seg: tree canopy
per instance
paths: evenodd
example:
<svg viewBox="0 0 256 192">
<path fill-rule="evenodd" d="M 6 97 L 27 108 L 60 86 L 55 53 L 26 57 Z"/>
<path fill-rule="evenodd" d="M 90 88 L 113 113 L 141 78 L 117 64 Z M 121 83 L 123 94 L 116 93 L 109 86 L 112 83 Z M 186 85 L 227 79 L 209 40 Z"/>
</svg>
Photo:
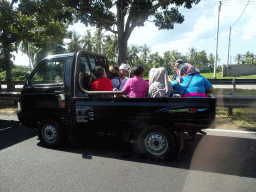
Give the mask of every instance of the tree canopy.
<svg viewBox="0 0 256 192">
<path fill-rule="evenodd" d="M 120 64 L 127 61 L 127 42 L 131 34 L 135 27 L 144 26 L 145 21 L 152 16 L 154 24 L 160 29 L 173 29 L 176 23 L 181 24 L 184 20 L 184 16 L 180 14 L 177 7 L 179 6 L 183 6 L 188 9 L 191 8 L 193 3 L 197 4 L 201 0 L 85 0 L 60 0 L 65 8 L 72 8 L 77 19 L 86 25 L 96 26 L 98 28 L 103 28 L 117 34 L 118 36 L 118 47 L 119 51 L 118 62 Z"/>
</svg>

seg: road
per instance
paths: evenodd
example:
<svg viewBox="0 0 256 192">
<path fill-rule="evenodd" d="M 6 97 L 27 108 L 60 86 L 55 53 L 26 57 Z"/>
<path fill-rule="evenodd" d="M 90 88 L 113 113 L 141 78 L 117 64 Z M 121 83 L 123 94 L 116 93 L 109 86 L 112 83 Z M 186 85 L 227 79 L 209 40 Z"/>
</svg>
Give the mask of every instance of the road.
<svg viewBox="0 0 256 192">
<path fill-rule="evenodd" d="M 256 191 L 256 133 L 252 132 L 244 132 L 213 130 L 207 130 L 207 135 L 196 135 L 196 140 L 192 141 L 185 141 L 184 150 L 177 161 L 171 160 L 167 160 L 163 162 L 157 162 L 148 160 L 140 156 L 127 155 L 126 152 L 130 150 L 123 147 L 122 143 L 115 140 L 114 137 L 97 137 L 86 146 L 79 149 L 75 149 L 68 145 L 62 148 L 52 149 L 45 148 L 38 140 L 36 130 L 27 129 L 21 126 L 17 120 L 16 116 L 2 116 L 0 118 L 0 192 L 14 191 L 12 192 L 48 191 L 58 191 L 62 192 L 79 191 L 112 191 L 159 191 L 173 191 L 177 192 L 182 191 L 219 191 Z M 83 135 L 85 140 L 91 139 L 87 135 Z"/>
</svg>

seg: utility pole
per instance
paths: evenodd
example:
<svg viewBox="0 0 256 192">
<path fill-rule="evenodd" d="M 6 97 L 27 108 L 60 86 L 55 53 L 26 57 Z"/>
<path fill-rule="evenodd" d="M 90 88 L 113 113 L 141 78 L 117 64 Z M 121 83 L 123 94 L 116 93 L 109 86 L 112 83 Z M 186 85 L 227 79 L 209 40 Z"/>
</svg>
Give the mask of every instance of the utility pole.
<svg viewBox="0 0 256 192">
<path fill-rule="evenodd" d="M 227 63 L 227 67 L 229 63 L 229 61 L 230 47 L 231 33 L 231 25 L 230 27 L 229 40 L 228 48 L 228 52 Z"/>
<path fill-rule="evenodd" d="M 221 0 L 220 3 L 218 11 L 218 18 L 217 31 L 216 46 L 215 60 L 214 67 L 214 77 L 213 75 L 214 79 L 216 79 L 216 75 L 217 63 L 218 49 L 218 42 L 219 28 L 219 20 L 221 5 Z"/>
</svg>

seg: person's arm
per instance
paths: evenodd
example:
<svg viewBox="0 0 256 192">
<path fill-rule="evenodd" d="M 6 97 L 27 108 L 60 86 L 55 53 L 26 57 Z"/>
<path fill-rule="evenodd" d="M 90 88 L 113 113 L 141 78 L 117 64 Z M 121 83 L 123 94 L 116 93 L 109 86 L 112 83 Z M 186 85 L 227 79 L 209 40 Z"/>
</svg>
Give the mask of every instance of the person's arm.
<svg viewBox="0 0 256 192">
<path fill-rule="evenodd" d="M 205 84 L 204 82 L 205 89 L 207 93 L 211 93 L 215 90 L 214 89 L 211 83 L 205 78 L 204 77 Z"/>
<path fill-rule="evenodd" d="M 123 95 L 127 95 L 129 93 L 130 89 L 130 84 L 132 79 L 128 79 L 125 84 L 122 90 L 123 91 Z"/>
<path fill-rule="evenodd" d="M 208 93 L 212 93 L 214 90 L 214 88 L 212 87 L 207 90 Z"/>
</svg>

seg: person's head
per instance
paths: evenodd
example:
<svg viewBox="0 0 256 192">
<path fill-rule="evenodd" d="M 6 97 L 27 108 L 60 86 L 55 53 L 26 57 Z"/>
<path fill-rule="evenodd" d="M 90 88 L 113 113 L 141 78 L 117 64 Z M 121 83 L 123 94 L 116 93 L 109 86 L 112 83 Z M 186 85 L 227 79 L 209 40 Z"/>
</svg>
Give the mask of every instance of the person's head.
<svg viewBox="0 0 256 192">
<path fill-rule="evenodd" d="M 138 65 L 133 68 L 134 74 L 134 75 L 138 77 L 142 77 L 144 74 L 144 68 L 140 65 Z"/>
<path fill-rule="evenodd" d="M 149 84 L 153 83 L 152 82 L 152 78 L 154 74 L 154 73 L 157 68 L 151 68 L 149 72 L 149 76 L 148 74 L 149 78 Z"/>
<path fill-rule="evenodd" d="M 105 69 L 103 67 L 99 66 L 97 66 L 96 68 L 95 66 L 94 73 L 94 74 L 97 79 L 103 77 L 105 73 Z"/>
<path fill-rule="evenodd" d="M 180 75 L 183 76 L 187 71 L 187 67 L 182 59 L 178 59 L 175 63 L 174 66 L 174 68 L 177 72 L 179 70 L 180 71 Z"/>
<path fill-rule="evenodd" d="M 179 60 L 176 60 L 174 64 L 174 68 L 178 67 L 180 64 L 184 64 L 184 61 L 181 59 L 177 59 Z"/>
<path fill-rule="evenodd" d="M 110 66 L 109 70 L 110 72 L 110 78 L 112 78 L 118 76 L 119 76 L 119 68 L 116 66 Z"/>
<path fill-rule="evenodd" d="M 151 84 L 155 82 L 160 82 L 162 84 L 167 84 L 168 80 L 169 82 L 168 77 L 168 71 L 163 67 L 159 67 L 161 68 L 152 68 L 150 71 L 149 80 L 149 84 Z"/>
<path fill-rule="evenodd" d="M 120 68 L 119 66 L 119 71 L 120 77 L 121 79 L 125 78 L 126 75 L 128 70 L 129 70 L 130 66 L 127 64 L 123 64 L 125 63 L 121 64 Z"/>
<path fill-rule="evenodd" d="M 134 70 L 131 70 L 130 74 L 130 78 L 132 78 L 136 75 L 134 75 Z"/>
</svg>

